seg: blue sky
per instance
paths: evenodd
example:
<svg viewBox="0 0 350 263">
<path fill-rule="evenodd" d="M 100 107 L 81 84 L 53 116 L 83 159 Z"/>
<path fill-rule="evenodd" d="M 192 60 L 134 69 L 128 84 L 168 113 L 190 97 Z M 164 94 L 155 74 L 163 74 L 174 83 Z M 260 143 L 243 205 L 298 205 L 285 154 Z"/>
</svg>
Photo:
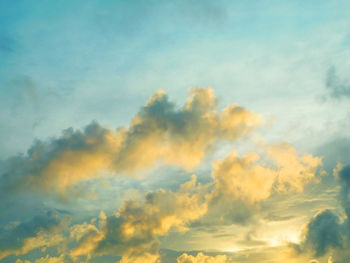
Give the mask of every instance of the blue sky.
<svg viewBox="0 0 350 263">
<path fill-rule="evenodd" d="M 345 197 L 349 161 L 350 37 L 350 4 L 346 1 L 198 1 L 39 1 L 1 0 L 0 6 L 0 187 L 7 190 L 2 193 L 0 228 L 6 232 L 0 240 L 0 262 L 102 262 L 177 262 L 204 262 L 206 256 L 215 262 L 308 262 L 312 260 L 342 262 L 350 250 L 346 240 L 350 235 L 330 236 L 330 242 L 320 248 L 312 237 L 317 236 L 317 224 L 326 218 L 333 226 L 334 232 L 347 227 L 347 201 Z M 159 228 L 149 229 L 153 234 L 142 247 L 134 247 L 123 237 L 116 246 L 119 252 L 113 254 L 108 247 L 109 233 L 104 224 L 120 229 L 128 227 L 126 208 L 129 200 L 136 202 L 147 218 L 154 209 L 147 202 L 147 192 L 152 190 L 156 197 L 163 195 L 163 189 L 167 194 L 166 201 L 188 198 L 198 205 L 196 215 L 189 214 L 184 203 L 181 211 L 174 205 L 172 212 L 185 213 L 183 221 L 172 221 L 170 229 Z M 22 240 L 1 250 L 1 245 L 12 232 Z M 89 251 L 79 238 L 87 233 L 94 243 Z M 259 181 L 269 182 L 259 196 L 252 194 Z M 235 168 L 236 162 L 247 163 L 240 171 L 223 168 L 228 161 Z M 181 189 L 191 182 L 193 173 L 201 185 L 193 184 L 191 193 Z M 225 258 L 212 254 L 198 256 L 193 251 L 225 253 Z M 41 238 L 48 244 L 28 248 L 27 242 L 39 243 Z M 292 246 L 299 248 L 293 252 L 282 250 Z M 164 208 L 162 203 L 155 202 L 156 210 Z M 240 253 L 247 253 L 251 256 L 244 260 Z M 39 232 L 56 238 L 39 237 Z M 218 202 L 232 208 L 228 212 Z M 65 234 L 58 238 L 58 228 Z M 135 251 L 143 255 L 135 259 Z"/>
</svg>

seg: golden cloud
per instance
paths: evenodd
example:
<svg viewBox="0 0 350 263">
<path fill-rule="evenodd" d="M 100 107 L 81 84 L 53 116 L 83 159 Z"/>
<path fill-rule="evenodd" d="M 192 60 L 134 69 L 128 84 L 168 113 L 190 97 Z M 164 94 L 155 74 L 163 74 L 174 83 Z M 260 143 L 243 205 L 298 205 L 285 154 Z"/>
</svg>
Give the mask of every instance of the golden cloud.
<svg viewBox="0 0 350 263">
<path fill-rule="evenodd" d="M 300 156 L 294 147 L 287 143 L 279 143 L 281 144 L 270 145 L 265 148 L 266 153 L 263 160 L 257 153 L 250 153 L 246 154 L 241 157 L 233 150 L 227 157 L 214 162 L 212 176 L 215 182 L 215 189 L 213 193 L 216 197 L 221 195 L 226 196 L 234 200 L 240 199 L 250 204 L 253 204 L 266 199 L 274 192 L 285 192 L 296 191 L 301 192 L 306 184 L 315 178 L 317 170 L 322 163 L 321 159 L 308 154 Z"/>
</svg>

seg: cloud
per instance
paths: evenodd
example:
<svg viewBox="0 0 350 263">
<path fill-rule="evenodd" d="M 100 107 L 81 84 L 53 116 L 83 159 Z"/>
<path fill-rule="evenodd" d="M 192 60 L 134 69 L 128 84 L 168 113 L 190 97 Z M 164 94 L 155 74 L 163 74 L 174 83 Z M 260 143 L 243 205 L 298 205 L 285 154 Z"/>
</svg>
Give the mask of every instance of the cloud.
<svg viewBox="0 0 350 263">
<path fill-rule="evenodd" d="M 49 211 L 47 214 L 35 217 L 29 221 L 9 226 L 0 230 L 1 234 L 0 239 L 0 260 L 12 254 L 19 255 L 25 254 L 34 249 L 39 248 L 55 246 L 62 242 L 64 238 L 60 233 L 65 222 L 56 211 Z"/>
<path fill-rule="evenodd" d="M 160 261 L 158 236 L 167 234 L 171 230 L 186 231 L 189 223 L 204 215 L 207 211 L 207 204 L 205 192 L 202 192 L 202 186 L 196 183 L 196 179 L 194 176 L 192 179 L 181 186 L 176 192 L 161 190 L 147 193 L 143 202 L 127 201 L 121 206 L 117 213 L 107 217 L 103 212 L 100 216 L 98 226 L 86 223 L 72 226 L 70 238 L 75 240 L 76 246 L 68 253 L 73 257 L 77 258 L 82 257 L 90 257 L 96 255 L 107 255 L 122 256 L 121 262 L 144 262 L 151 263 Z"/>
<path fill-rule="evenodd" d="M 195 176 L 189 181 L 180 186 L 176 192 L 163 190 L 153 191 L 146 193 L 144 200 L 140 202 L 129 200 L 122 205 L 117 212 L 107 217 L 103 212 L 96 222 L 77 224 L 70 226 L 70 236 L 65 238 L 69 244 L 69 249 L 65 251 L 65 255 L 77 261 L 86 260 L 96 256 L 109 255 L 121 257 L 121 262 L 145 262 L 154 263 L 160 261 L 158 237 L 165 235 L 172 231 L 187 231 L 192 223 L 202 218 L 206 215 L 220 217 L 233 207 L 232 216 L 241 217 L 242 221 L 246 220 L 246 213 L 239 215 L 240 211 L 248 211 L 251 204 L 268 198 L 274 188 L 275 192 L 286 191 L 298 191 L 302 188 L 294 186 L 279 188 L 277 184 L 287 181 L 278 178 L 286 173 L 288 179 L 289 173 L 285 172 L 286 167 L 280 159 L 274 158 L 274 154 L 280 153 L 279 157 L 284 156 L 283 160 L 293 163 L 294 173 L 301 172 L 308 180 L 301 179 L 297 173 L 294 180 L 304 184 L 314 177 L 309 174 L 312 169 L 316 169 L 320 163 L 317 158 L 306 155 L 300 157 L 291 145 L 282 145 L 266 146 L 266 156 L 273 159 L 273 165 L 268 162 L 260 165 L 257 154 L 250 153 L 241 157 L 234 153 L 214 164 L 213 175 L 214 181 L 202 186 L 198 183 Z M 268 181 L 265 176 L 270 179 L 265 196 L 256 195 L 253 199 L 249 199 L 251 194 Z M 216 196 L 225 196 L 230 202 L 220 206 L 222 200 L 212 201 Z M 238 180 L 234 183 L 221 181 L 223 175 L 225 180 Z M 235 202 L 241 206 L 234 206 Z"/>
<path fill-rule="evenodd" d="M 313 252 L 314 256 L 319 257 L 324 255 L 331 249 L 343 249 L 343 241 L 341 225 L 338 217 L 329 210 L 326 210 L 319 213 L 313 217 L 307 225 L 306 232 L 304 240 L 302 244 L 302 250 L 309 250 Z"/>
<path fill-rule="evenodd" d="M 36 260 L 35 259 L 35 263 L 65 263 L 72 262 L 67 256 L 63 255 L 62 255 L 58 257 L 51 257 L 48 255 L 44 256 L 46 257 L 42 257 Z"/>
<path fill-rule="evenodd" d="M 0 35 L 0 52 L 3 53 L 11 53 L 15 51 L 15 47 L 16 45 L 15 40 L 7 35 L 1 34 Z"/>
<path fill-rule="evenodd" d="M 260 124 L 259 116 L 243 108 L 236 105 L 230 105 L 221 111 L 216 112 L 217 102 L 212 89 L 190 89 L 190 97 L 185 105 L 181 109 L 177 110 L 174 104 L 168 101 L 166 94 L 162 91 L 155 93 L 131 123 L 130 129 L 126 132 L 121 151 L 117 159 L 117 167 L 123 167 L 128 170 L 133 170 L 139 166 L 144 167 L 153 164 L 158 160 L 190 170 L 196 167 L 205 155 L 209 151 L 213 148 L 218 140 L 224 140 L 233 141 L 248 134 Z"/>
<path fill-rule="evenodd" d="M 338 136 L 335 138 L 330 140 L 322 145 L 316 150 L 318 155 L 322 156 L 326 156 L 328 157 L 324 159 L 324 165 L 326 170 L 332 170 L 335 165 L 339 162 L 345 164 L 349 162 L 348 156 L 350 156 L 350 138 L 348 137 L 342 137 Z"/>
<path fill-rule="evenodd" d="M 24 186 L 40 191 L 64 191 L 68 186 L 88 177 L 93 175 L 102 167 L 108 167 L 108 160 L 104 157 L 108 156 L 109 146 L 107 141 L 109 132 L 95 123 L 93 123 L 85 128 L 84 132 L 76 131 L 69 129 L 64 131 L 62 137 L 53 140 L 48 143 L 37 141 L 34 144 L 28 151 L 26 156 L 19 156 L 11 158 L 6 162 L 3 162 L 2 180 L 6 182 L 5 187 L 13 191 L 22 190 Z"/>
<path fill-rule="evenodd" d="M 268 200 L 272 195 L 300 193 L 309 182 L 318 182 L 317 174 L 321 171 L 322 159 L 308 154 L 299 154 L 294 147 L 287 143 L 277 143 L 279 144 L 266 145 L 262 147 L 263 150 L 260 154 L 252 152 L 240 155 L 234 150 L 227 156 L 214 162 L 211 176 L 213 180 L 206 185 L 209 197 L 208 204 L 208 213 L 198 220 L 191 224 L 192 227 L 203 227 L 234 224 L 245 225 L 256 223 L 261 219 L 262 202 Z M 279 220 L 284 220 L 292 218 L 289 217 L 278 216 Z"/>
<path fill-rule="evenodd" d="M 209 256 L 202 253 L 199 253 L 195 256 L 190 255 L 186 253 L 183 254 L 177 258 L 177 263 L 228 263 L 233 261 L 230 259 L 225 255 Z"/>
<path fill-rule="evenodd" d="M 238 156 L 234 150 L 229 156 L 221 160 L 216 161 L 213 166 L 214 166 L 212 175 L 214 179 L 216 190 L 215 194 L 219 195 L 228 196 L 234 200 L 241 199 L 249 203 L 254 203 L 265 199 L 270 195 L 271 189 L 275 180 L 275 174 L 270 172 L 271 170 L 261 165 L 257 164 L 259 157 L 256 153 L 248 153 L 241 157 Z"/>
<path fill-rule="evenodd" d="M 106 216 L 102 211 L 99 217 L 100 219 L 100 225 L 99 227 L 93 224 L 89 224 L 85 222 L 82 224 L 77 224 L 72 226 L 70 230 L 70 239 L 77 242 L 76 246 L 72 249 L 71 254 L 74 257 L 81 255 L 89 255 L 90 251 L 91 251 L 95 248 L 97 243 L 105 237 L 100 229 L 102 226 L 103 228 L 102 224 L 105 224 Z"/>
<path fill-rule="evenodd" d="M 328 95 L 330 98 L 337 99 L 350 98 L 350 82 L 339 78 L 336 73 L 336 69 L 333 65 L 332 67 L 330 67 L 327 73 L 326 84 L 326 89 L 327 89 L 329 93 Z"/>
<path fill-rule="evenodd" d="M 229 199 L 235 200 L 239 199 L 249 204 L 253 204 L 266 199 L 274 192 L 289 192 L 294 191 L 301 192 L 306 184 L 315 179 L 316 173 L 323 161 L 319 158 L 308 154 L 300 156 L 294 147 L 287 143 L 279 143 L 281 144 L 270 145 L 265 147 L 265 155 L 263 161 L 257 153 L 250 153 L 246 154 L 241 157 L 234 151 L 227 157 L 214 162 L 212 176 L 215 183 L 215 189 L 214 193 L 215 198 L 222 196 L 228 196 Z"/>
<path fill-rule="evenodd" d="M 240 155 L 234 150 L 227 156 L 214 162 L 211 176 L 213 180 L 206 185 L 208 197 L 208 211 L 203 217 L 191 224 L 192 227 L 205 227 L 215 225 L 229 225 L 233 223 L 241 225 L 246 225 L 261 219 L 260 215 L 261 202 L 265 201 L 273 195 L 284 194 L 293 194 L 302 192 L 305 186 L 311 182 L 318 182 L 317 174 L 321 171 L 322 159 L 308 154 L 301 154 L 291 145 L 286 142 L 262 146 L 263 151 L 260 154 L 252 152 Z M 289 217 L 278 216 L 279 220 L 284 220 L 292 218 Z"/>
<path fill-rule="evenodd" d="M 127 200 L 115 214 L 107 216 L 102 212 L 97 221 L 72 225 L 69 229 L 69 237 L 60 235 L 55 232 L 59 227 L 45 230 L 36 230 L 36 226 L 30 227 L 32 232 L 17 239 L 18 244 L 4 251 L 4 256 L 12 254 L 21 255 L 39 247 L 56 246 L 65 240 L 64 257 L 42 257 L 39 262 L 58 262 L 66 260 L 87 261 L 94 257 L 108 255 L 121 257 L 121 263 L 134 262 L 159 263 L 161 258 L 159 251 L 160 243 L 157 237 L 165 235 L 172 231 L 186 231 L 205 216 L 213 217 L 222 223 L 229 217 L 232 222 L 245 223 L 256 211 L 258 203 L 267 199 L 274 193 L 302 192 L 306 184 L 315 180 L 315 176 L 322 163 L 322 159 L 307 154 L 302 156 L 288 143 L 263 146 L 263 153 L 248 153 L 240 156 L 234 151 L 228 156 L 213 163 L 212 181 L 203 186 L 198 184 L 195 177 L 181 186 L 176 192 L 162 189 L 146 193 L 144 201 Z M 77 185 L 82 181 L 101 176 L 106 171 L 116 174 L 134 174 L 153 167 L 159 163 L 178 167 L 190 171 L 199 165 L 203 159 L 221 140 L 233 141 L 248 135 L 261 124 L 260 116 L 234 104 L 221 110 L 217 110 L 218 102 L 212 89 L 190 89 L 190 96 L 183 107 L 178 107 L 167 99 L 167 95 L 162 91 L 156 92 L 134 118 L 128 127 L 123 127 L 116 130 L 107 129 L 94 121 L 82 130 L 65 129 L 61 137 L 45 141 L 36 141 L 26 155 L 16 156 L 2 162 L 0 168 L 2 191 L 21 192 L 26 189 L 41 193 L 68 194 L 78 194 L 85 191 Z M 224 257 L 209 257 L 199 253 L 196 257 L 187 255 L 182 257 L 190 262 L 221 262 Z"/>
<path fill-rule="evenodd" d="M 17 259 L 15 263 L 31 263 L 29 262 L 31 261 L 27 260 L 22 261 L 21 259 Z"/>
<path fill-rule="evenodd" d="M 169 101 L 166 94 L 162 91 L 156 92 L 134 118 L 128 127 L 124 127 L 114 131 L 102 127 L 94 121 L 82 131 L 75 131 L 71 128 L 64 131 L 61 137 L 44 142 L 37 140 L 24 156 L 12 157 L 1 165 L 1 178 L 4 189 L 13 191 L 25 188 L 30 188 L 40 192 L 54 192 L 63 193 L 77 183 L 100 175 L 102 171 L 111 171 L 115 173 L 132 173 L 152 167 L 159 162 L 191 170 L 198 166 L 205 155 L 213 149 L 218 141 L 222 140 L 233 141 L 248 134 L 261 124 L 260 116 L 234 104 L 230 105 L 221 111 L 217 111 L 217 102 L 212 89 L 190 89 L 190 96 L 182 108 L 177 109 L 175 104 Z"/>
<path fill-rule="evenodd" d="M 340 185 L 339 200 L 344 210 L 345 214 L 344 221 L 330 210 L 325 210 L 318 213 L 310 220 L 306 226 L 304 233 L 304 237 L 301 243 L 295 245 L 295 249 L 300 253 L 310 253 L 316 257 L 320 257 L 326 255 L 331 252 L 333 256 L 329 258 L 329 262 L 343 263 L 348 262 L 348 258 L 350 255 L 350 247 L 349 242 L 350 234 L 349 227 L 350 223 L 349 218 L 349 207 L 350 201 L 349 197 L 350 183 L 350 166 L 340 167 L 338 165 L 337 169 L 340 169 L 336 175 L 338 177 Z"/>
<path fill-rule="evenodd" d="M 341 202 L 346 214 L 349 219 L 350 217 L 350 199 L 349 195 L 350 191 L 350 165 L 348 165 L 344 167 L 338 172 L 338 176 L 341 184 L 340 199 Z"/>
</svg>

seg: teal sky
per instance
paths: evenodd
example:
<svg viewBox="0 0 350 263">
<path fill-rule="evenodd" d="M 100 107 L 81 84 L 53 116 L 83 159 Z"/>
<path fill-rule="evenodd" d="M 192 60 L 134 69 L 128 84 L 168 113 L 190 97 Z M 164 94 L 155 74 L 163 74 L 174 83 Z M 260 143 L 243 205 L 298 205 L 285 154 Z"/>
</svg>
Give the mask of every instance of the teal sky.
<svg viewBox="0 0 350 263">
<path fill-rule="evenodd" d="M 350 176 L 350 5 L 349 1 L 211 1 L 207 0 L 159 1 L 60 1 L 0 0 L 0 199 L 0 262 L 33 263 L 87 262 L 158 263 L 299 262 L 344 263 L 350 253 L 349 202 Z"/>
</svg>

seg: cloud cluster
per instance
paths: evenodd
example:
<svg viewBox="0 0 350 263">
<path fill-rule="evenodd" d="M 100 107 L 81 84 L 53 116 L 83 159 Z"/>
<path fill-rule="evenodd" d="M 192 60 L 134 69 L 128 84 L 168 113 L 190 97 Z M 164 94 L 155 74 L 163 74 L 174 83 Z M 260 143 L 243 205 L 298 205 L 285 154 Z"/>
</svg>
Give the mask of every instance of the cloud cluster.
<svg viewBox="0 0 350 263">
<path fill-rule="evenodd" d="M 209 218 L 214 217 L 222 223 L 226 214 L 231 212 L 231 222 L 244 222 L 250 217 L 251 209 L 275 193 L 301 192 L 307 183 L 313 180 L 323 160 L 311 155 L 301 155 L 288 143 L 263 146 L 263 154 L 249 153 L 239 156 L 234 150 L 226 157 L 214 162 L 211 176 L 213 180 L 204 185 L 197 183 L 195 176 L 189 181 L 181 185 L 177 191 L 162 190 L 147 192 L 143 201 L 128 200 L 124 202 L 117 212 L 107 217 L 102 211 L 100 216 L 89 223 L 76 223 L 66 228 L 65 234 L 58 234 L 63 225 L 56 214 L 51 214 L 40 222 L 41 227 L 35 225 L 39 218 L 34 218 L 31 225 L 19 224 L 7 231 L 6 241 L 11 235 L 14 239 L 0 253 L 2 258 L 12 254 L 21 255 L 38 248 L 61 245 L 60 251 L 64 254 L 58 257 L 47 255 L 38 259 L 37 262 L 77 262 L 88 261 L 93 257 L 109 255 L 121 258 L 120 263 L 157 263 L 161 261 L 159 237 L 167 234 L 172 231 L 186 231 L 204 217 Z M 189 171 L 198 166 L 206 155 L 222 140 L 234 141 L 249 134 L 261 124 L 260 116 L 236 105 L 230 105 L 221 110 L 217 109 L 217 102 L 212 89 L 191 89 L 189 98 L 183 107 L 179 108 L 169 101 L 163 90 L 154 94 L 131 122 L 129 127 L 120 128 L 115 131 L 102 127 L 96 122 L 90 124 L 83 131 L 65 130 L 61 137 L 44 142 L 36 141 L 25 156 L 17 156 L 1 163 L 0 177 L 3 193 L 21 191 L 28 188 L 36 192 L 61 194 L 79 194 L 78 182 L 101 176 L 105 170 L 117 174 L 133 174 L 155 166 L 159 163 L 180 167 Z M 178 263 L 222 263 L 232 262 L 225 256 L 212 257 L 200 253 L 196 256 L 184 254 L 177 258 Z M 315 230 L 305 242 L 311 245 Z M 329 246 L 325 245 L 323 250 L 328 250 Z M 319 225 L 319 219 L 313 225 Z M 345 189 L 344 196 L 349 192 Z M 22 230 L 28 228 L 27 232 Z"/>
<path fill-rule="evenodd" d="M 202 186 L 196 182 L 196 178 L 194 176 L 191 180 L 182 185 L 176 192 L 161 190 L 146 193 L 144 200 L 140 203 L 132 200 L 125 202 L 115 214 L 107 216 L 103 213 L 100 214 L 98 224 L 87 223 L 72 225 L 70 232 L 70 240 L 73 240 L 75 245 L 67 254 L 74 259 L 87 258 L 98 255 L 112 255 L 122 257 L 120 263 L 135 262 L 155 263 L 160 261 L 158 236 L 167 234 L 170 230 L 187 231 L 187 226 L 190 222 L 199 218 L 207 212 L 207 204 L 205 191 L 202 191 Z"/>
<path fill-rule="evenodd" d="M 0 230 L 1 234 L 0 239 L 0 260 L 12 254 L 19 255 L 25 254 L 34 249 L 54 246 L 62 242 L 64 238 L 61 232 L 67 220 L 62 219 L 58 213 L 54 211 L 49 211 L 47 214 L 35 217 L 31 220 L 26 222 L 10 225 Z"/>
<path fill-rule="evenodd" d="M 233 261 L 225 255 L 209 256 L 202 253 L 199 253 L 195 256 L 185 253 L 183 254 L 177 258 L 177 263 L 229 263 Z"/>
<path fill-rule="evenodd" d="M 118 212 L 108 216 L 101 212 L 98 219 L 94 219 L 90 223 L 74 224 L 68 228 L 68 225 L 64 224 L 58 213 L 50 212 L 46 216 L 36 217 L 28 222 L 22 223 L 3 231 L 0 241 L 0 260 L 10 255 L 20 255 L 25 254 L 35 249 L 62 245 L 60 249 L 63 254 L 59 257 L 52 257 L 48 256 L 37 259 L 36 263 L 47 262 L 84 262 L 95 256 L 109 255 L 121 257 L 121 263 L 137 262 L 148 263 L 160 262 L 159 245 L 158 236 L 167 234 L 170 230 L 187 231 L 189 223 L 203 216 L 207 211 L 207 193 L 197 181 L 194 175 L 191 180 L 181 185 L 176 192 L 161 190 L 148 192 L 142 202 L 128 200 L 119 208 Z M 63 225 L 69 235 L 63 234 Z"/>
<path fill-rule="evenodd" d="M 213 205 L 213 200 L 219 193 L 225 195 L 233 202 L 240 200 L 246 201 L 250 204 L 266 199 L 271 193 L 273 185 L 276 192 L 293 190 L 300 191 L 303 187 L 295 182 L 303 185 L 315 176 L 316 169 L 321 163 L 320 159 L 308 155 L 298 156 L 294 148 L 289 145 L 284 144 L 267 147 L 268 157 L 278 153 L 282 159 L 274 158 L 274 167 L 263 166 L 257 163 L 257 155 L 250 153 L 241 158 L 233 153 L 223 160 L 219 160 L 214 166 L 213 175 L 214 181 L 203 186 L 196 183 L 196 177 L 182 185 L 176 192 L 161 190 L 146 193 L 144 201 L 140 202 L 129 200 L 122 205 L 117 213 L 107 217 L 102 212 L 98 225 L 85 223 L 72 226 L 70 238 L 76 241 L 76 245 L 68 254 L 74 258 L 98 255 L 113 255 L 122 257 L 121 262 L 160 262 L 158 236 L 167 234 L 170 230 L 185 231 L 188 225 L 208 214 L 219 216 L 212 209 L 208 211 L 208 206 Z M 183 255 L 179 260 L 198 260 L 192 262 L 201 262 L 201 260 L 215 260 L 219 262 L 227 262 L 221 257 L 212 259 L 202 255 L 195 257 Z M 266 196 L 252 195 L 269 180 Z M 294 170 L 290 171 L 286 168 L 290 168 L 284 161 L 292 164 Z M 222 178 L 236 182 L 224 182 Z M 295 173 L 295 178 L 290 177 L 290 173 Z M 290 185 L 287 179 L 294 180 Z M 288 186 L 278 187 L 282 183 Z M 237 183 L 242 185 L 236 187 Z"/>
<path fill-rule="evenodd" d="M 234 152 L 222 160 L 215 162 L 212 175 L 214 180 L 206 185 L 197 184 L 195 176 L 189 181 L 180 186 L 177 192 L 161 190 L 148 192 L 142 202 L 138 202 L 131 200 L 125 202 L 116 213 L 110 216 L 101 213 L 98 222 L 90 223 L 76 224 L 70 227 L 70 235 L 67 239 L 71 246 L 67 251 L 66 255 L 73 259 L 79 260 L 83 258 L 88 259 L 93 256 L 104 255 L 122 256 L 121 262 L 160 262 L 158 236 L 165 235 L 171 230 L 186 231 L 189 224 L 201 218 L 208 213 L 209 205 L 209 216 L 214 214 L 216 205 L 213 199 L 223 196 L 233 204 L 238 199 L 249 205 L 268 198 L 272 191 L 301 190 L 304 183 L 312 179 L 317 168 L 320 164 L 320 159 L 308 155 L 298 156 L 294 148 L 286 144 L 268 146 L 266 149 L 267 155 L 275 162 L 262 164 L 258 163 L 258 154 L 250 153 L 240 157 Z M 191 260 L 195 262 L 203 262 L 200 260 L 217 260 L 215 262 L 225 262 L 222 256 L 212 259 L 202 255 L 196 257 L 184 255 L 177 260 Z M 280 184 L 289 185 L 281 188 Z M 290 163 L 294 170 L 290 170 Z M 242 202 L 242 208 L 246 207 Z M 294 178 L 290 175 L 294 173 Z"/>
<path fill-rule="evenodd" d="M 221 140 L 233 141 L 248 134 L 261 124 L 259 115 L 253 113 L 237 105 L 233 104 L 220 111 L 217 110 L 217 100 L 212 89 L 191 89 L 189 98 L 183 107 L 178 109 L 175 104 L 169 101 L 167 95 L 162 91 L 156 92 L 134 118 L 128 127 L 119 128 L 115 131 L 104 128 L 95 122 L 89 125 L 82 131 L 70 129 L 65 130 L 60 138 L 53 139 L 46 142 L 36 141 L 28 151 L 27 155 L 14 157 L 2 163 L 0 169 L 2 184 L 6 190 L 19 190 L 29 186 L 37 191 L 56 192 L 63 193 L 71 186 L 81 181 L 100 175 L 102 171 L 111 171 L 115 173 L 132 173 L 149 168 L 159 162 L 180 167 L 189 170 L 198 166 L 205 155 L 214 148 L 217 142 Z"/>
</svg>

